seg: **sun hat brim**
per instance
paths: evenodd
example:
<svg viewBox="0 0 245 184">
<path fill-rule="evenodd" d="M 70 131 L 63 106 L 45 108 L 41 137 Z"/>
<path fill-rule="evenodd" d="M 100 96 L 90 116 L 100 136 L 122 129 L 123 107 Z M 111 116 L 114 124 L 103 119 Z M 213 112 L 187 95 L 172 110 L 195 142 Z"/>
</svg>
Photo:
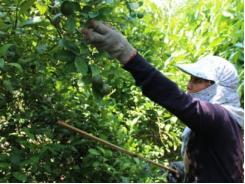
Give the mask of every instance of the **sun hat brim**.
<svg viewBox="0 0 245 184">
<path fill-rule="evenodd" d="M 207 80 L 214 80 L 212 76 L 210 76 L 206 75 L 210 72 L 205 71 L 204 67 L 202 67 L 195 63 L 191 64 L 176 64 L 176 67 L 185 73 L 186 73 L 193 76 Z"/>
</svg>

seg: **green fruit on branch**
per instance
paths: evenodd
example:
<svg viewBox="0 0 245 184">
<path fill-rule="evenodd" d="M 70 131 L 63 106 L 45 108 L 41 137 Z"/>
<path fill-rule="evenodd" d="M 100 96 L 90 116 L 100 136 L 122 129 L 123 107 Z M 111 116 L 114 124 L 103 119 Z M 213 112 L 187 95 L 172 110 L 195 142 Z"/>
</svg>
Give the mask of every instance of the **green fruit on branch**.
<svg viewBox="0 0 245 184">
<path fill-rule="evenodd" d="M 68 63 L 73 62 L 76 56 L 73 52 L 66 50 L 61 50 L 57 52 L 54 54 L 54 55 L 56 59 L 61 61 L 68 62 Z"/>
<path fill-rule="evenodd" d="M 101 77 L 97 75 L 93 77 L 92 78 L 92 86 L 95 88 L 99 90 L 102 89 L 103 85 L 103 81 Z"/>
<path fill-rule="evenodd" d="M 70 1 L 64 1 L 61 5 L 60 9 L 62 14 L 66 16 L 68 16 L 73 15 L 76 10 L 79 10 L 80 7 L 78 3 Z"/>
<path fill-rule="evenodd" d="M 138 12 L 137 17 L 141 19 L 142 17 L 143 19 L 144 15 L 143 13 L 139 13 Z"/>
</svg>

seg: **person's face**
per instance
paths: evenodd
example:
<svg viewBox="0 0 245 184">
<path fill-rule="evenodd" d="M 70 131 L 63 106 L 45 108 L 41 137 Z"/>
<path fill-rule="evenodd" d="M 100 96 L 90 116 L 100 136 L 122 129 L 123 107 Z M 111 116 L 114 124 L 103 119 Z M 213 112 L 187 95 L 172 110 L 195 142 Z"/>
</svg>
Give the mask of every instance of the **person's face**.
<svg viewBox="0 0 245 184">
<path fill-rule="evenodd" d="M 187 91 L 190 93 L 195 93 L 200 91 L 210 86 L 211 84 L 212 86 L 211 81 L 203 79 L 197 77 L 191 76 L 191 77 L 188 83 L 187 87 Z"/>
</svg>

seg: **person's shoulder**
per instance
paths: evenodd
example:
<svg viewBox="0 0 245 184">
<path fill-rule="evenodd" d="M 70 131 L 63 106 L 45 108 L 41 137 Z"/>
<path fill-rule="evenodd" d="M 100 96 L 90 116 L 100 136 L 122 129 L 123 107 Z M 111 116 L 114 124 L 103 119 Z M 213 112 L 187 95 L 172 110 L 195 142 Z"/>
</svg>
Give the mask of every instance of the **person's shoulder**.
<svg viewBox="0 0 245 184">
<path fill-rule="evenodd" d="M 233 112 L 224 106 L 219 104 L 206 103 L 206 104 L 209 108 L 210 111 L 213 111 L 213 113 L 216 118 L 217 126 L 218 124 L 219 128 L 223 127 L 225 129 L 229 129 L 227 130 L 234 129 L 241 129 L 241 127 L 239 121 L 244 121 L 242 116 L 241 120 L 240 120 L 234 116 L 234 112 Z"/>
</svg>

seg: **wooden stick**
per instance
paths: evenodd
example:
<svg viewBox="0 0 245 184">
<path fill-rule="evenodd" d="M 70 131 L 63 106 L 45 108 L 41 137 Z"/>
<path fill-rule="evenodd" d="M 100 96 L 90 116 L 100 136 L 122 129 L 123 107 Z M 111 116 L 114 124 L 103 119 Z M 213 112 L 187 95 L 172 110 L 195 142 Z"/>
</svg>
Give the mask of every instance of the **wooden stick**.
<svg viewBox="0 0 245 184">
<path fill-rule="evenodd" d="M 116 150 L 131 156 L 140 158 L 140 159 L 152 164 L 159 167 L 170 171 L 175 173 L 175 174 L 179 175 L 178 171 L 169 167 L 163 165 L 159 163 L 157 163 L 151 160 L 145 158 L 141 155 L 136 153 L 131 152 L 125 149 L 111 143 L 97 137 L 90 134 L 75 127 L 68 124 L 63 121 L 58 121 L 57 124 L 63 127 L 73 131 L 80 134 L 82 136 L 89 138 L 98 142 L 109 147 L 114 150 Z"/>
</svg>

